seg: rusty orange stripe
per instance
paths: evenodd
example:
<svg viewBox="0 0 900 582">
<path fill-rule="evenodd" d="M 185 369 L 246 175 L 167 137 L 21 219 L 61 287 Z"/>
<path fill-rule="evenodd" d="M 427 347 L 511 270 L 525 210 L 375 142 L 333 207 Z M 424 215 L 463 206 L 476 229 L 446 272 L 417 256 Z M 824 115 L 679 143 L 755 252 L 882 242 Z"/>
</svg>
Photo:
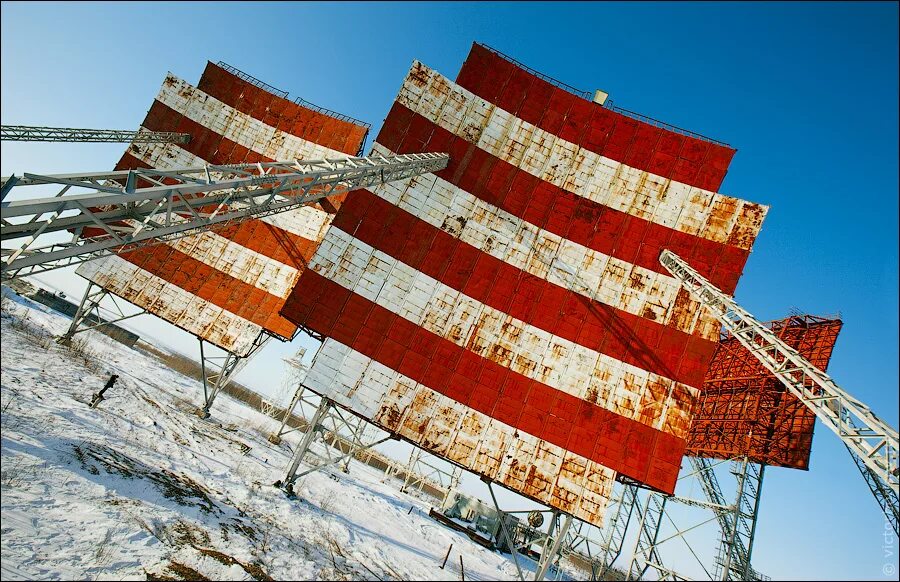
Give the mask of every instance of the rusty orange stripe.
<svg viewBox="0 0 900 582">
<path fill-rule="evenodd" d="M 482 303 L 550 333 L 623 362 L 690 386 L 700 388 L 716 343 L 607 305 L 530 274 L 463 242 L 366 190 L 359 190 L 347 199 L 332 225 L 379 250 Z"/>
<path fill-rule="evenodd" d="M 303 275 L 283 310 L 285 316 L 297 323 L 342 343 L 425 386 L 475 410 L 529 434 L 599 463 L 661 491 L 673 492 L 685 446 L 685 441 L 519 374 L 463 348 L 350 291 L 309 269 Z"/>
<path fill-rule="evenodd" d="M 285 300 L 220 271 L 193 257 L 164 244 L 159 244 L 124 253 L 119 256 L 155 276 L 181 288 L 211 303 L 283 337 L 290 338 L 296 330 L 295 326 L 278 314 Z"/>
<path fill-rule="evenodd" d="M 423 116 L 395 102 L 378 135 L 376 142 L 396 153 L 416 153 L 432 151 L 450 152 L 450 165 L 436 175 L 482 200 L 538 227 L 594 250 L 662 274 L 669 275 L 658 259 L 663 248 L 671 249 L 725 293 L 733 293 L 749 254 L 747 250 L 688 234 L 595 202 L 537 178 L 440 127 Z"/>
</svg>

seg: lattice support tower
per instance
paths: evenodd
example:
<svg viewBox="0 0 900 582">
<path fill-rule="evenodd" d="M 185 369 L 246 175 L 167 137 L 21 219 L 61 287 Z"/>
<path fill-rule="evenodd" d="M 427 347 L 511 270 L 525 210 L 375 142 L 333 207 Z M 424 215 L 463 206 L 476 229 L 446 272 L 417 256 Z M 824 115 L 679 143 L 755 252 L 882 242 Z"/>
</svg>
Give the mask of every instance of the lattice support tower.
<svg viewBox="0 0 900 582">
<path fill-rule="evenodd" d="M 765 465 L 754 463 L 745 457 L 731 462 L 731 471 L 737 482 L 737 496 L 731 510 L 718 512 L 722 537 L 715 563 L 713 576 L 717 580 L 760 580 L 766 578 L 754 570 L 751 565 L 751 559 L 764 474 Z M 706 475 L 711 475 L 713 471 L 701 471 L 701 482 Z"/>
<path fill-rule="evenodd" d="M 89 281 L 77 310 L 68 329 L 57 341 L 62 344 L 70 344 L 73 337 L 78 333 L 91 330 L 105 325 L 112 324 L 147 313 L 142 309 L 135 313 L 126 314 L 116 297 L 103 288 Z M 105 309 L 101 306 L 101 302 L 108 297 L 113 309 Z M 101 313 L 101 309 L 111 314 L 104 317 Z"/>
<path fill-rule="evenodd" d="M 202 418 L 209 418 L 210 410 L 216 398 L 232 379 L 269 340 L 272 336 L 265 332 L 261 332 L 257 337 L 247 355 L 240 357 L 230 352 L 225 352 L 225 355 L 207 355 L 204 346 L 207 342 L 200 338 L 201 374 L 204 392 L 204 405 L 195 412 Z"/>
<path fill-rule="evenodd" d="M 796 397 L 814 412 L 821 422 L 838 436 L 849 451 L 889 522 L 897 533 L 898 495 L 900 488 L 900 470 L 898 466 L 898 433 L 864 404 L 839 387 L 834 380 L 823 371 L 815 367 L 796 350 L 790 347 L 727 295 L 710 283 L 673 252 L 664 249 L 659 261 L 688 291 L 692 296 L 717 317 L 724 327 L 752 354 Z"/>
<path fill-rule="evenodd" d="M 633 503 L 639 518 L 639 529 L 628 571 L 628 579 L 690 580 L 667 562 L 670 550 L 680 542 L 687 551 L 687 555 L 679 544 L 677 551 L 679 556 L 692 555 L 709 580 L 769 580 L 750 566 L 750 560 L 758 512 L 763 472 L 761 465 L 752 463 L 745 457 L 737 459 L 712 461 L 707 459 L 691 459 L 693 470 L 679 477 L 679 485 L 688 489 L 699 483 L 706 499 L 698 499 L 647 491 L 643 502 L 636 490 Z M 706 567 L 704 557 L 700 556 L 690 540 L 689 533 L 712 523 L 718 526 L 720 540 L 714 558 L 712 572 Z M 735 500 L 728 503 L 713 469 L 728 466 L 735 483 Z M 700 517 L 687 522 L 676 523 L 672 516 L 675 506 L 681 506 L 700 509 Z"/>
<path fill-rule="evenodd" d="M 601 552 L 598 558 L 599 568 L 594 574 L 594 579 L 602 580 L 620 556 L 623 548 L 626 534 L 634 512 L 638 490 L 634 485 L 624 484 L 621 488 L 619 494 L 614 497 L 611 503 L 612 507 L 607 513 L 607 523 L 604 528 L 601 546 Z"/>
<path fill-rule="evenodd" d="M 296 495 L 294 488 L 297 480 L 311 473 L 353 458 L 357 454 L 394 438 L 390 433 L 366 444 L 360 440 L 359 424 L 365 421 L 343 410 L 328 398 L 322 397 L 318 406 L 308 423 L 305 434 L 294 451 L 284 480 L 279 484 L 291 498 Z M 301 471 L 300 465 L 306 459 L 311 467 Z M 316 448 L 311 446 L 318 441 L 325 446 Z"/>
<path fill-rule="evenodd" d="M 454 465 L 449 472 L 428 462 L 424 458 L 427 454 L 424 450 L 418 447 L 413 447 L 407 462 L 404 467 L 398 466 L 391 467 L 385 472 L 389 475 L 396 475 L 401 472 L 403 473 L 403 484 L 400 491 L 405 492 L 412 488 L 417 488 L 421 493 L 427 485 L 431 485 L 445 492 L 441 504 L 445 501 L 450 492 L 458 487 L 462 477 L 462 469 Z"/>
<path fill-rule="evenodd" d="M 166 170 L 150 169 L 59 175 L 26 174 L 4 178 L 0 196 L 0 242 L 24 239 L 17 248 L 3 248 L 2 279 L 8 279 L 43 272 L 197 233 L 295 209 L 328 197 L 444 169 L 449 161 L 448 154 L 427 153 L 389 156 L 350 157 L 320 160 L 207 166 Z M 61 187 L 55 196 L 36 199 L 8 201 L 7 197 L 15 187 L 50 185 Z M 51 243 L 37 244 L 48 234 L 62 239 Z M 86 229 L 95 230 L 99 228 L 104 234 L 81 236 Z M 86 194 L 72 194 L 80 189 L 91 191 Z"/>
<path fill-rule="evenodd" d="M 639 529 L 627 575 L 626 580 L 639 580 L 644 578 L 649 569 L 655 570 L 659 575 L 660 580 L 678 579 L 674 572 L 665 568 L 662 563 L 657 547 L 660 543 L 658 538 L 667 500 L 667 496 L 652 493 L 647 496 L 646 503 L 642 504 L 639 497 L 635 495 L 635 503 L 639 516 Z M 628 487 L 638 487 L 635 485 L 628 485 Z"/>
</svg>

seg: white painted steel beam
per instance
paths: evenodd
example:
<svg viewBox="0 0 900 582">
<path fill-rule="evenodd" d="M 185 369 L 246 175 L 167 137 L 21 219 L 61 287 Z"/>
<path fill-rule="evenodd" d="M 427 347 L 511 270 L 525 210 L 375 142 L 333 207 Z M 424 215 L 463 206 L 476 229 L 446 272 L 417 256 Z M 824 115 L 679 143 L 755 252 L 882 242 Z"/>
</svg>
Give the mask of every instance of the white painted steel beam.
<svg viewBox="0 0 900 582">
<path fill-rule="evenodd" d="M 134 131 L 128 130 L 116 130 L 33 126 L 3 125 L 0 129 L 0 140 L 7 141 L 69 142 L 118 143 L 189 143 L 191 134 L 174 132 L 157 132 L 145 130 Z"/>
<path fill-rule="evenodd" d="M 895 515 L 900 484 L 900 471 L 898 467 L 898 432 L 881 419 L 867 406 L 842 389 L 823 371 L 818 369 L 724 293 L 710 283 L 673 252 L 664 249 L 660 257 L 661 264 L 700 302 L 722 323 L 724 327 L 778 379 L 796 397 L 814 412 L 821 421 L 840 438 L 854 457 L 868 469 L 870 477 L 881 481 L 883 490 L 891 490 Z"/>
<path fill-rule="evenodd" d="M 0 240 L 26 239 L 17 249 L 3 248 L 2 279 L 9 279 L 59 268 L 208 230 L 214 226 L 221 227 L 302 207 L 327 197 L 443 169 L 450 159 L 444 152 L 390 156 L 351 157 L 308 161 L 299 160 L 250 164 L 218 165 L 164 170 L 150 169 L 45 176 L 33 174 L 3 178 L 0 218 Z M 13 188 L 37 185 L 63 186 L 57 196 L 6 202 L 7 195 Z M 70 241 L 41 245 L 34 244 L 41 235 L 62 231 L 73 233 Z M 81 236 L 85 228 L 103 229 L 104 235 Z M 87 194 L 69 194 L 71 189 L 89 189 Z M 152 185 L 138 188 L 144 182 Z"/>
</svg>

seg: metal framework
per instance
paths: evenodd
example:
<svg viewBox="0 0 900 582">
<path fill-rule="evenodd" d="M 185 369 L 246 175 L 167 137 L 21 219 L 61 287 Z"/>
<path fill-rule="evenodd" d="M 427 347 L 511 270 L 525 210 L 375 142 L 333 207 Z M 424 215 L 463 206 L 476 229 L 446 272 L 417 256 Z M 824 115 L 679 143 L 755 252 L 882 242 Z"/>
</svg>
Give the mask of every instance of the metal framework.
<svg viewBox="0 0 900 582">
<path fill-rule="evenodd" d="M 733 458 L 744 456 L 757 463 L 803 469 L 808 468 L 816 416 L 813 411 L 800 401 L 727 331 L 720 338 L 706 374 L 702 392 L 693 408 L 691 429 L 688 436 L 686 457 Z M 819 369 L 826 370 L 836 341 L 842 327 L 840 317 L 822 317 L 797 313 L 786 318 L 764 324 L 776 335 Z"/>
<path fill-rule="evenodd" d="M 26 239 L 17 249 L 3 248 L 2 279 L 9 279 L 55 269 L 228 225 L 290 210 L 354 190 L 437 171 L 446 167 L 450 157 L 442 152 L 391 156 L 350 157 L 322 160 L 207 166 L 166 170 L 150 169 L 45 176 L 33 174 L 4 178 L 0 197 L 0 240 Z M 56 196 L 30 200 L 6 201 L 12 188 L 39 185 L 62 186 Z M 35 244 L 40 236 L 68 231 L 70 240 L 41 245 Z M 93 190 L 86 194 L 69 194 L 71 189 Z"/>
<path fill-rule="evenodd" d="M 461 479 L 462 469 L 453 465 L 449 471 L 430 463 L 424 457 L 426 452 L 415 447 L 406 463 L 401 463 L 380 454 L 370 448 L 356 450 L 353 456 L 344 456 L 343 470 L 348 473 L 351 457 L 384 470 L 385 478 L 394 478 L 402 482 L 400 490 L 406 493 L 411 487 L 435 497 L 442 503 L 453 489 L 457 487 Z M 283 436 L 295 431 L 307 432 L 310 420 L 321 405 L 322 397 L 305 388 L 302 383 L 307 370 L 298 356 L 283 360 L 293 369 L 292 374 L 297 386 L 290 404 L 284 409 L 278 430 L 267 438 L 274 445 L 281 444 Z M 325 444 L 344 453 L 354 447 L 354 443 L 365 441 L 369 429 L 379 433 L 379 428 L 356 415 L 345 414 L 340 417 L 331 418 L 334 424 Z M 289 423 L 298 407 L 302 418 L 298 427 L 290 427 Z"/>
<path fill-rule="evenodd" d="M 257 337 L 247 355 L 240 357 L 230 352 L 226 352 L 225 356 L 218 356 L 206 355 L 204 348 L 204 339 L 197 337 L 200 343 L 201 371 L 204 393 L 204 405 L 195 412 L 202 418 L 209 418 L 210 410 L 217 396 L 233 377 L 248 363 L 250 358 L 269 341 L 271 337 L 268 333 L 262 332 Z"/>
<path fill-rule="evenodd" d="M 558 569 L 558 564 L 561 554 L 560 550 L 574 518 L 569 514 L 563 514 L 562 523 L 560 523 L 560 511 L 554 510 L 547 535 L 541 551 L 534 580 L 539 581 L 544 579 L 550 566 L 556 564 Z"/>
<path fill-rule="evenodd" d="M 83 297 L 68 329 L 57 341 L 62 344 L 69 344 L 76 334 L 144 314 L 145 310 L 141 310 L 135 313 L 126 315 L 115 295 L 111 294 L 105 289 L 89 281 Z M 110 298 L 114 308 L 113 316 L 104 318 L 100 313 L 101 309 L 100 303 L 106 296 Z"/>
<path fill-rule="evenodd" d="M 765 465 L 750 462 L 746 456 L 737 461 L 732 461 L 732 472 L 737 478 L 737 494 L 730 511 L 717 511 L 716 513 L 723 535 L 715 562 L 714 577 L 718 580 L 757 580 L 765 578 L 753 570 L 750 561 L 754 539 L 762 488 Z M 701 477 L 701 482 L 708 486 L 714 483 L 714 473 L 708 469 L 710 461 L 706 459 L 694 459 L 694 466 Z M 717 493 L 710 490 L 705 492 L 710 499 Z M 719 498 L 724 499 L 719 491 Z"/>
<path fill-rule="evenodd" d="M 626 491 L 630 488 L 634 490 L 633 504 L 639 515 L 639 529 L 628 571 L 628 580 L 644 579 L 652 576 L 660 580 L 683 580 L 690 579 L 669 566 L 666 557 L 672 558 L 667 551 L 680 541 L 710 580 L 769 580 L 753 568 L 750 563 L 761 494 L 764 466 L 750 462 L 746 457 L 729 460 L 691 459 L 692 471 L 679 477 L 679 489 L 691 491 L 698 487 L 703 491 L 704 499 L 675 495 L 669 496 L 649 490 L 642 502 L 635 485 L 626 485 Z M 704 565 L 704 561 L 692 545 L 688 534 L 711 523 L 717 524 L 720 537 L 711 571 Z M 715 470 L 726 466 L 735 483 L 735 499 L 731 502 L 727 502 Z M 686 511 L 689 522 L 686 526 L 683 514 L 678 525 L 673 518 L 673 509 L 678 506 L 700 511 Z M 678 544 L 677 555 L 685 556 L 682 546 Z"/>
<path fill-rule="evenodd" d="M 658 495 L 650 493 L 647 498 L 645 506 L 641 504 L 638 497 L 635 498 L 639 515 L 639 530 L 632 555 L 632 559 L 628 569 L 627 580 L 634 580 L 643 579 L 649 569 L 654 569 L 658 572 L 660 579 L 680 579 L 675 572 L 664 567 L 657 547 L 665 540 L 659 541 L 658 539 L 667 500 L 666 496 Z M 637 487 L 634 485 L 627 485 L 627 487 Z"/>
<path fill-rule="evenodd" d="M 364 443 L 360 440 L 363 431 L 359 429 L 359 423 L 366 422 L 344 411 L 328 398 L 322 397 L 316 411 L 309 422 L 303 437 L 294 451 L 285 478 L 280 485 L 290 497 L 295 497 L 294 484 L 299 478 L 332 465 L 349 460 L 363 451 L 395 438 L 389 434 L 369 443 Z M 307 456 L 317 461 L 308 469 L 298 472 L 300 464 Z M 318 438 L 325 446 L 321 448 L 322 453 L 313 450 L 311 446 Z M 351 426 L 350 437 L 341 434 L 341 429 Z M 349 441 L 349 446 L 345 448 L 337 444 L 343 445 Z"/>
<path fill-rule="evenodd" d="M 621 489 L 619 494 L 614 496 L 611 502 L 612 506 L 608 512 L 608 521 L 604 530 L 601 545 L 601 552 L 599 558 L 599 571 L 594 571 L 594 579 L 602 580 L 620 556 L 623 548 L 628 526 L 631 520 L 637 500 L 638 488 L 632 485 L 625 484 Z"/>
<path fill-rule="evenodd" d="M 9 141 L 64 142 L 121 143 L 172 143 L 185 144 L 190 141 L 190 134 L 174 132 L 159 132 L 142 129 L 137 131 L 121 130 L 48 127 L 36 126 L 2 125 L 0 129 L 0 140 Z"/>
<path fill-rule="evenodd" d="M 305 348 L 300 348 L 297 353 L 290 357 L 282 359 L 289 366 L 287 377 L 287 387 L 294 386 L 295 388 L 293 396 L 288 406 L 284 409 L 279 427 L 277 431 L 268 437 L 269 442 L 276 445 L 281 444 L 282 436 L 293 429 L 285 430 L 288 424 L 298 403 L 304 395 L 305 389 L 303 382 L 308 371 L 307 367 L 302 360 L 305 353 Z"/>
<path fill-rule="evenodd" d="M 900 483 L 900 470 L 898 466 L 898 433 L 863 403 L 855 399 L 837 385 L 826 373 L 814 366 L 797 351 L 789 346 L 724 293 L 710 283 L 670 250 L 663 250 L 659 261 L 689 292 L 692 296 L 713 313 L 726 329 L 803 403 L 810 408 L 823 423 L 839 437 L 850 452 L 880 506 L 896 532 Z"/>
<path fill-rule="evenodd" d="M 276 88 L 263 81 L 220 60 L 217 62 L 217 66 L 224 69 L 230 73 L 267 92 L 282 98 L 287 99 L 289 93 Z"/>
<path fill-rule="evenodd" d="M 432 486 L 436 485 L 445 492 L 441 504 L 445 501 L 450 492 L 458 487 L 462 474 L 462 468 L 453 465 L 450 473 L 428 462 L 423 457 L 428 454 L 420 447 L 413 447 L 406 465 L 392 465 L 385 472 L 387 476 L 396 476 L 399 480 L 401 473 L 403 482 L 400 491 L 405 493 L 411 488 L 417 488 L 423 493 L 426 486 Z"/>
<path fill-rule="evenodd" d="M 578 535 L 573 535 L 570 531 L 573 522 L 577 521 L 571 515 L 563 513 L 556 509 L 542 510 L 506 511 L 500 509 L 490 480 L 482 477 L 482 481 L 487 484 L 493 505 L 499 517 L 500 531 L 506 548 L 510 553 L 517 571 L 518 578 L 524 582 L 525 578 L 518 559 L 523 550 L 534 553 L 533 546 L 538 545 L 540 549 L 533 581 L 544 580 L 551 566 L 556 568 L 559 574 L 559 564 L 562 557 L 569 553 L 573 553 L 573 544 Z M 526 522 L 515 518 L 515 514 L 546 514 L 551 514 L 547 533 Z"/>
</svg>

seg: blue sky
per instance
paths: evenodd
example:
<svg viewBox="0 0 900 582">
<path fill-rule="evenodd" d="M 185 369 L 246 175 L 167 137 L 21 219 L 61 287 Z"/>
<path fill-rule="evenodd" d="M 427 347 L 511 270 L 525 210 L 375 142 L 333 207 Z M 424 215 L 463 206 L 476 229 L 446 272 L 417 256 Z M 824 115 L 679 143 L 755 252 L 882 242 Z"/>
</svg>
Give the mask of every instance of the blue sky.
<svg viewBox="0 0 900 582">
<path fill-rule="evenodd" d="M 413 58 L 454 78 L 473 41 L 484 42 L 547 74 L 583 90 L 605 89 L 618 105 L 727 142 L 739 149 L 721 191 L 772 206 L 735 297 L 764 321 L 785 316 L 791 307 L 815 314 L 841 313 L 845 324 L 830 369 L 833 378 L 897 427 L 898 413 L 898 5 L 894 3 L 646 3 L 558 4 L 526 3 L 346 3 L 52 4 L 3 2 L 2 7 L 2 54 L 0 115 L 3 123 L 132 129 L 140 123 L 167 70 L 195 83 L 207 60 L 223 60 L 293 94 L 372 123 L 377 131 Z M 777 579 L 851 578 L 896 579 L 898 540 L 885 545 L 883 518 L 840 442 L 819 424 L 809 472 L 768 470 L 754 557 L 754 566 Z M 110 168 L 119 158 L 123 145 L 2 143 L 1 174 L 28 171 L 53 173 Z M 270 346 L 239 378 L 265 392 L 279 384 L 280 359 L 297 345 Z M 184 351 L 196 351 L 196 343 L 156 322 L 137 319 L 131 327 Z M 43 279 L 75 295 L 84 283 L 70 273 L 55 273 Z M 884 564 L 895 567 L 894 576 L 884 576 Z"/>
</svg>

